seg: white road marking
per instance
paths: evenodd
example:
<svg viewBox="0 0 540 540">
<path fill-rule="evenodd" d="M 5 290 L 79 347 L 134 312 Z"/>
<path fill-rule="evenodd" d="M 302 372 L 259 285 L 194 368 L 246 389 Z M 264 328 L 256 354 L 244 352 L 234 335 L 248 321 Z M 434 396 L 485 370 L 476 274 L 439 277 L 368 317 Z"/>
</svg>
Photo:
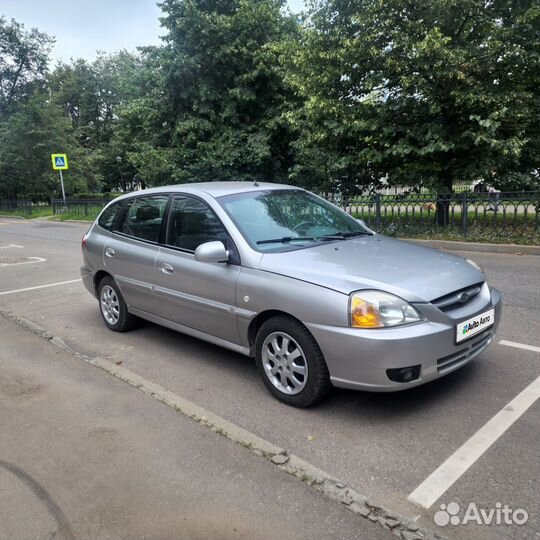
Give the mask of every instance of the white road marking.
<svg viewBox="0 0 540 540">
<path fill-rule="evenodd" d="M 48 259 L 40 257 L 39 257 L 26 257 L 27 260 L 21 262 L 11 263 L 0 263 L 0 267 L 17 266 L 17 265 L 32 264 L 43 262 L 44 262 Z"/>
<path fill-rule="evenodd" d="M 531 351 L 540 353 L 540 347 L 534 346 L 506 340 L 502 340 L 498 342 L 501 345 L 512 347 L 519 349 Z"/>
<path fill-rule="evenodd" d="M 0 292 L 0 296 L 5 295 L 12 294 L 29 291 L 45 288 L 53 287 L 68 284 L 74 283 L 82 281 L 80 277 L 79 279 L 65 281 L 53 283 L 36 286 L 20 289 Z"/>
<path fill-rule="evenodd" d="M 11 244 L 4 246 L 0 246 L 0 249 L 17 248 L 24 248 L 24 246 L 12 244 Z"/>
<path fill-rule="evenodd" d="M 520 418 L 534 402 L 540 398 L 540 376 L 528 386 L 492 418 L 481 428 L 438 468 L 407 497 L 408 500 L 425 508 L 429 508 L 468 470 L 514 422 Z"/>
</svg>

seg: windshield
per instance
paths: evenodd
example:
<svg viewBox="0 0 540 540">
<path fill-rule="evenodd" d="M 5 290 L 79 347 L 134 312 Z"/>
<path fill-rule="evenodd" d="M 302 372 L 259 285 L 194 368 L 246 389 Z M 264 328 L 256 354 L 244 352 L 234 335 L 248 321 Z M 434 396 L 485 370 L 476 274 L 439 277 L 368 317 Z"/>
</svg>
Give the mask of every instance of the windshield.
<svg viewBox="0 0 540 540">
<path fill-rule="evenodd" d="M 251 246 L 260 251 L 284 251 L 302 248 L 322 242 L 343 240 L 349 237 L 372 234 L 356 220 L 336 207 L 308 192 L 297 190 L 271 190 L 269 191 L 256 191 L 220 197 L 218 201 L 227 212 Z"/>
</svg>

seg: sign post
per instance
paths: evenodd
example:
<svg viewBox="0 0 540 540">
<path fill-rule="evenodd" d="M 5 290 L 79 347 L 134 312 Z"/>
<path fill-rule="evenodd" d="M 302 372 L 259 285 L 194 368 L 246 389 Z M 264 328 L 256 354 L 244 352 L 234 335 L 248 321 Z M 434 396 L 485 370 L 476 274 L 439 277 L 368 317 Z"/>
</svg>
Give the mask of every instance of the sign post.
<svg viewBox="0 0 540 540">
<path fill-rule="evenodd" d="M 52 165 L 54 170 L 58 170 L 59 172 L 62 194 L 64 205 L 66 204 L 66 199 L 63 179 L 62 170 L 68 170 L 68 160 L 66 154 L 51 154 Z"/>
</svg>

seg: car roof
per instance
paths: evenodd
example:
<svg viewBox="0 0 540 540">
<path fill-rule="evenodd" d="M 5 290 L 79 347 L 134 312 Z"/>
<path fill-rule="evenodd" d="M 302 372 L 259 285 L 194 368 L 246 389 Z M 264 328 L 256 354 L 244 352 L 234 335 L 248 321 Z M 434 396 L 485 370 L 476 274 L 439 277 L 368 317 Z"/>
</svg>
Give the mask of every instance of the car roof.
<svg viewBox="0 0 540 540">
<path fill-rule="evenodd" d="M 229 195 L 253 191 L 293 189 L 302 189 L 295 186 L 264 182 L 238 181 L 217 181 L 213 182 L 207 182 L 171 185 L 157 187 L 124 194 L 126 197 L 147 194 L 169 192 L 173 193 L 175 192 L 192 193 L 194 194 L 203 192 L 210 195 L 214 198 Z"/>
</svg>

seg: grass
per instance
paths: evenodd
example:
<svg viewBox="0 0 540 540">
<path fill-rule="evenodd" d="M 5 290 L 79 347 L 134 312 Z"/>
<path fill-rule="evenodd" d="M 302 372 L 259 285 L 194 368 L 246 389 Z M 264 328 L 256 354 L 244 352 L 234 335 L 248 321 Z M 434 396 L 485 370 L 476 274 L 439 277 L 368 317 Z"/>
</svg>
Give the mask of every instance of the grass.
<svg viewBox="0 0 540 540">
<path fill-rule="evenodd" d="M 412 209 L 405 213 L 404 211 L 385 214 L 381 215 L 379 229 L 381 233 L 392 236 L 426 239 L 449 240 L 491 243 L 512 243 L 524 245 L 540 245 L 540 220 L 534 213 L 526 214 L 507 213 L 505 216 L 502 211 L 477 214 L 473 211 L 468 212 L 468 218 L 467 235 L 463 235 L 462 218 L 461 212 L 455 212 L 450 217 L 450 224 L 445 227 L 435 225 L 435 212 L 421 211 L 417 209 Z M 357 211 L 351 214 L 355 217 L 365 219 L 367 224 L 374 227 L 375 218 L 373 213 L 363 214 Z"/>
<path fill-rule="evenodd" d="M 46 206 L 36 206 L 38 207 L 33 207 L 31 212 L 26 211 L 23 209 L 10 210 L 6 210 L 0 209 L 0 215 L 10 217 L 22 217 L 28 219 L 38 218 L 52 216 L 53 214 L 52 207 Z"/>
<path fill-rule="evenodd" d="M 87 214 L 79 212 L 73 211 L 54 215 L 54 220 L 63 221 L 71 220 L 86 221 L 94 221 L 102 210 L 102 207 L 90 207 Z"/>
<path fill-rule="evenodd" d="M 5 210 L 0 209 L 0 216 L 9 217 L 21 217 L 26 219 L 45 218 L 51 218 L 60 221 L 72 220 L 91 221 L 95 220 L 98 215 L 102 210 L 102 206 L 89 206 L 87 209 L 87 213 L 80 209 L 59 214 L 53 214 L 53 210 L 51 206 L 33 206 L 31 212 L 26 211 L 25 209 Z"/>
<path fill-rule="evenodd" d="M 382 219 L 380 229 L 382 233 L 391 236 L 396 236 L 416 238 L 463 241 L 487 243 L 509 243 L 533 245 L 540 245 L 540 226 L 535 229 L 534 223 L 529 220 L 518 220 L 507 223 L 496 221 L 487 222 L 482 220 L 469 221 L 466 235 L 464 235 L 461 223 L 451 224 L 445 227 L 439 227 L 432 223 L 419 223 L 412 221 Z"/>
<path fill-rule="evenodd" d="M 526 221 L 534 224 L 535 220 L 540 224 L 540 217 L 537 218 L 534 210 L 528 210 L 527 214 L 507 209 L 505 213 L 501 207 L 497 212 L 489 211 L 479 208 L 478 211 L 473 210 L 469 210 L 467 214 L 469 224 L 479 220 L 486 222 L 494 221 L 503 222 L 522 222 Z M 429 222 L 435 220 L 435 210 L 430 209 L 410 208 L 400 208 L 397 204 L 392 213 L 392 207 L 385 207 L 384 204 L 381 208 L 381 220 L 388 219 L 400 219 L 405 220 L 414 219 L 420 222 Z M 356 218 L 370 219 L 375 219 L 375 210 L 366 208 L 362 209 L 355 209 L 353 204 L 351 210 L 351 215 Z M 450 214 L 450 222 L 461 222 L 462 218 L 461 208 L 457 207 Z"/>
<path fill-rule="evenodd" d="M 491 231 L 484 230 L 480 231 L 469 230 L 467 236 L 464 236 L 462 232 L 450 228 L 445 230 L 423 231 L 410 231 L 390 232 L 383 230 L 382 233 L 391 236 L 397 236 L 402 237 L 432 240 L 445 240 L 465 242 L 502 244 L 530 245 L 540 245 L 540 231 L 528 233 L 514 232 L 507 232 L 498 236 Z"/>
</svg>

